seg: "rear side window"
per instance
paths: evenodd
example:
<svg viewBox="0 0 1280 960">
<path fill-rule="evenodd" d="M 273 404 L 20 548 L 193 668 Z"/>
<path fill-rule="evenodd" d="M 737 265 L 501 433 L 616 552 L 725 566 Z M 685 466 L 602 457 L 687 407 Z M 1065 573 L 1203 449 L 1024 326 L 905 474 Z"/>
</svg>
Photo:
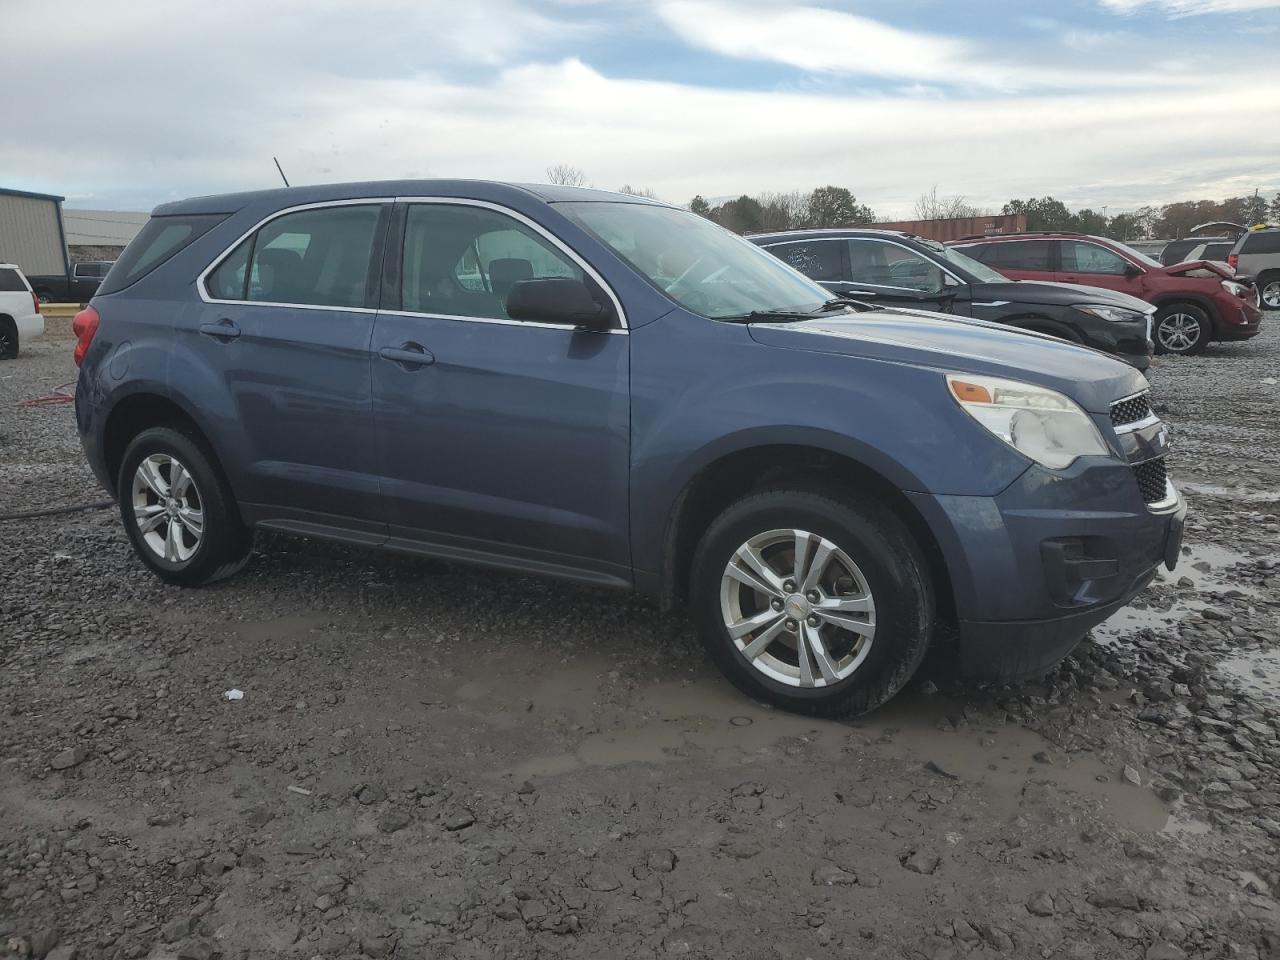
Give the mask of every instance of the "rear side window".
<svg viewBox="0 0 1280 960">
<path fill-rule="evenodd" d="M 1225 242 L 1221 243 L 1207 244 L 1201 255 L 1202 259 L 1217 261 L 1224 261 L 1235 245 L 1230 242 Z"/>
<path fill-rule="evenodd" d="M 202 214 L 152 217 L 126 248 L 107 275 L 99 290 L 101 294 L 113 293 L 130 285 L 146 275 L 206 233 L 225 218 L 226 214 Z"/>
<path fill-rule="evenodd" d="M 9 268 L 0 268 L 0 292 L 29 292 L 21 277 L 16 270 Z"/>
<path fill-rule="evenodd" d="M 833 282 L 846 280 L 841 251 L 846 241 L 832 239 L 805 242 L 787 243 L 770 246 L 765 248 L 797 270 L 813 280 Z"/>
<path fill-rule="evenodd" d="M 1051 271 L 1051 240 L 1035 240 L 992 243 L 987 246 L 978 259 L 997 270 L 1006 269 L 1036 271 Z"/>
<path fill-rule="evenodd" d="M 1250 254 L 1259 254 L 1280 253 L 1280 230 L 1268 230 L 1255 232 L 1245 235 L 1239 252 Z"/>
</svg>

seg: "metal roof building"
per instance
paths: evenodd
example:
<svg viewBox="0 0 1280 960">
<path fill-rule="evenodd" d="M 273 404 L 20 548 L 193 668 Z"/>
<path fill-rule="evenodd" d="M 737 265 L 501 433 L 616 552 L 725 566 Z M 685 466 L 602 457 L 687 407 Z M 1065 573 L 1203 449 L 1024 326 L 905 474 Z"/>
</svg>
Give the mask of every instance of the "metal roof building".
<svg viewBox="0 0 1280 960">
<path fill-rule="evenodd" d="M 61 208 L 64 197 L 0 187 L 0 262 L 16 263 L 27 275 L 66 275 L 69 268 L 68 255 Z"/>
<path fill-rule="evenodd" d="M 63 212 L 67 244 L 72 247 L 83 246 L 102 246 L 125 247 L 149 220 L 149 213 L 139 212 L 67 209 Z"/>
</svg>

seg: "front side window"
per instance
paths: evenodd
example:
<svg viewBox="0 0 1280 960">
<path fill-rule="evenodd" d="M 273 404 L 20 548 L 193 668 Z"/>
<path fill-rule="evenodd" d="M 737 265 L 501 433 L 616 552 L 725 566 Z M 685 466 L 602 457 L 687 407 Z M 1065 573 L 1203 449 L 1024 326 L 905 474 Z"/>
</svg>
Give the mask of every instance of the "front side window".
<svg viewBox="0 0 1280 960">
<path fill-rule="evenodd" d="M 790 242 L 769 246 L 765 248 L 798 271 L 816 281 L 838 282 L 846 279 L 842 254 L 843 241 L 834 239 L 800 242 Z"/>
<path fill-rule="evenodd" d="M 1002 270 L 1051 271 L 1051 240 L 1035 240 L 1033 241 L 1017 241 L 990 243 L 981 256 L 982 261 L 998 271 Z"/>
<path fill-rule="evenodd" d="M 655 287 L 689 311 L 714 319 L 743 318 L 753 313 L 767 311 L 815 311 L 831 297 L 825 289 L 758 246 L 693 213 L 661 205 L 612 201 L 573 201 L 554 204 L 556 208 L 603 243 Z"/>
<path fill-rule="evenodd" d="M 854 282 L 874 286 L 913 290 L 923 292 L 936 292 L 944 287 L 944 272 L 938 265 L 916 252 L 899 245 L 876 240 L 850 239 L 849 243 L 849 277 Z"/>
<path fill-rule="evenodd" d="M 1096 244 L 1078 241 L 1064 241 L 1062 245 L 1062 272 L 1108 275 L 1124 275 L 1129 263 L 1114 252 Z"/>
<path fill-rule="evenodd" d="M 350 308 L 369 306 L 370 263 L 376 231 L 382 209 L 378 204 L 338 206 L 299 211 L 276 218 L 263 226 L 253 239 L 246 299 L 251 301 Z"/>
<path fill-rule="evenodd" d="M 546 238 L 512 217 L 483 207 L 449 204 L 416 204 L 409 207 L 406 217 L 402 269 L 402 310 L 448 316 L 496 319 L 507 319 L 506 300 L 513 286 L 524 279 L 567 278 L 588 282 L 582 269 Z"/>
</svg>

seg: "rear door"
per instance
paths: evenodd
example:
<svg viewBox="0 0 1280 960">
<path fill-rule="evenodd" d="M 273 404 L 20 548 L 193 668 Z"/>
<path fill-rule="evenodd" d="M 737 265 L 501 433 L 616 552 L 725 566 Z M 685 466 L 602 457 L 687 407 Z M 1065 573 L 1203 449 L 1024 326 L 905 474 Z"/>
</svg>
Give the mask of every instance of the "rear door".
<svg viewBox="0 0 1280 960">
<path fill-rule="evenodd" d="M 238 495 L 254 518 L 299 530 L 298 524 L 317 523 L 361 529 L 381 540 L 382 521 L 373 430 L 369 348 L 375 314 L 381 248 L 390 211 L 389 202 L 363 201 L 311 205 L 274 216 L 242 241 L 199 280 L 203 302 L 198 322 L 178 326 L 179 347 L 201 353 L 206 367 L 220 371 L 234 397 L 234 422 L 220 425 L 242 448 L 227 460 Z"/>
<path fill-rule="evenodd" d="M 375 432 L 392 546 L 615 583 L 631 580 L 628 516 L 629 438 L 629 336 L 616 301 L 582 259 L 528 218 L 495 205 L 463 199 L 399 202 L 389 244 L 389 265 L 372 345 Z M 600 301 L 615 304 L 616 329 L 592 332 L 561 325 L 512 321 L 505 312 L 506 297 L 517 281 L 570 276 L 595 287 Z"/>
<path fill-rule="evenodd" d="M 977 258 L 996 271 L 1013 280 L 1028 280 L 1051 281 L 1056 279 L 1056 241 L 1036 239 L 989 242 L 980 248 Z M 961 247 L 961 252 L 968 252 L 969 248 Z"/>
</svg>

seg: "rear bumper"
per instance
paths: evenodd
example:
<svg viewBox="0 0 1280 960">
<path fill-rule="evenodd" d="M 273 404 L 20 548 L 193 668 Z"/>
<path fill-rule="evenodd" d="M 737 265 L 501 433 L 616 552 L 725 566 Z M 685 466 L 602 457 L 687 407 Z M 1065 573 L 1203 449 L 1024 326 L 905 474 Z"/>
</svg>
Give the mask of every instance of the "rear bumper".
<svg viewBox="0 0 1280 960">
<path fill-rule="evenodd" d="M 1186 508 L 1180 496 L 1165 510 L 1153 513 L 1142 500 L 1130 467 L 1094 458 L 1092 465 L 1081 461 L 1066 471 L 1046 471 L 1034 466 L 1008 490 L 995 498 L 909 495 L 936 535 L 951 581 L 957 619 L 960 673 L 974 677 L 1012 679 L 1042 673 L 1064 656 L 1094 627 L 1130 601 L 1148 585 L 1162 562 L 1172 567 L 1178 559 Z"/>
<path fill-rule="evenodd" d="M 33 313 L 28 315 L 19 317 L 14 321 L 17 329 L 20 343 L 27 340 L 43 335 L 45 331 L 45 321 L 43 315 L 37 313 Z"/>
</svg>

